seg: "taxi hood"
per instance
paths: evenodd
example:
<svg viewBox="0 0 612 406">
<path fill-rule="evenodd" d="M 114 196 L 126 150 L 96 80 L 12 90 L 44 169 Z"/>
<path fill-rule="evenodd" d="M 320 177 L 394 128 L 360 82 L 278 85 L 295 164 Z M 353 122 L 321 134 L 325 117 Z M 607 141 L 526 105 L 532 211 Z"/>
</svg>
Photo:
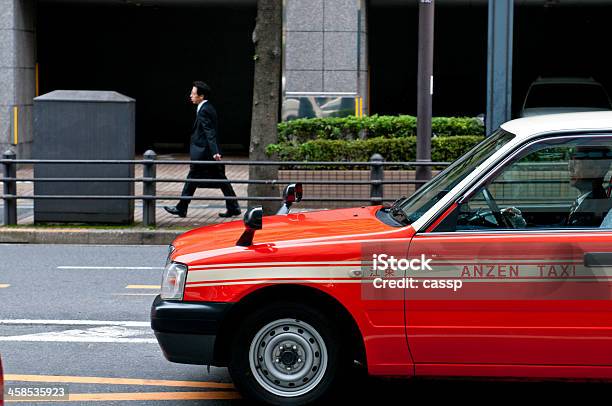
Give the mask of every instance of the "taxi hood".
<svg viewBox="0 0 612 406">
<path fill-rule="evenodd" d="M 279 243 L 287 241 L 303 240 L 304 242 L 325 241 L 339 237 L 350 238 L 363 238 L 364 234 L 372 234 L 398 231 L 398 228 L 386 224 L 376 218 L 376 213 L 381 206 L 316 211 L 283 215 L 264 216 L 262 229 L 255 232 L 253 244 Z M 236 243 L 246 228 L 242 220 L 207 226 L 192 230 L 181 235 L 174 240 L 173 245 L 175 249 L 173 257 L 194 254 L 199 252 L 234 247 L 242 251 L 246 247 L 236 247 Z"/>
</svg>

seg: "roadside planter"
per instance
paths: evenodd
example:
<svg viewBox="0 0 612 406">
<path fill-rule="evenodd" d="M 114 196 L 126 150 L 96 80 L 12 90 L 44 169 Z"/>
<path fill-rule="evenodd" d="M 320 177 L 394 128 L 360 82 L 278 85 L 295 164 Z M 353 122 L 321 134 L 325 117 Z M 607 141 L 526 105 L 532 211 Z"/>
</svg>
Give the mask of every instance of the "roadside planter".
<svg viewBox="0 0 612 406">
<path fill-rule="evenodd" d="M 280 214 L 262 218 L 260 208 L 249 209 L 244 220 L 195 229 L 178 237 L 172 245 L 162 283 L 162 294 L 153 301 L 150 321 L 165 357 L 174 362 L 228 367 L 236 387 L 247 398 L 276 405 L 300 405 L 320 400 L 354 380 L 351 375 L 364 371 L 375 376 L 468 376 L 472 377 L 612 379 L 612 318 L 612 228 L 610 170 L 612 159 L 612 113 L 579 113 L 510 121 L 412 195 L 390 205 L 291 213 L 288 206 Z"/>
</svg>

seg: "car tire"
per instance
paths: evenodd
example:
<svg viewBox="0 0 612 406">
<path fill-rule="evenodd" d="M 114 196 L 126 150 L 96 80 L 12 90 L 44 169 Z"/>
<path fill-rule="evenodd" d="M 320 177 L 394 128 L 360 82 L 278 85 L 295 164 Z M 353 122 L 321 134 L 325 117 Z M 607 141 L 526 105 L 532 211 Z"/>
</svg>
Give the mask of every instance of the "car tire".
<svg viewBox="0 0 612 406">
<path fill-rule="evenodd" d="M 238 331 L 233 340 L 229 365 L 229 371 L 235 385 L 242 395 L 257 402 L 276 405 L 304 405 L 329 397 L 339 382 L 341 366 L 340 360 L 344 358 L 339 350 L 338 338 L 327 317 L 320 312 L 304 304 L 287 302 L 278 302 L 261 308 L 245 318 L 242 325 L 236 327 Z"/>
</svg>

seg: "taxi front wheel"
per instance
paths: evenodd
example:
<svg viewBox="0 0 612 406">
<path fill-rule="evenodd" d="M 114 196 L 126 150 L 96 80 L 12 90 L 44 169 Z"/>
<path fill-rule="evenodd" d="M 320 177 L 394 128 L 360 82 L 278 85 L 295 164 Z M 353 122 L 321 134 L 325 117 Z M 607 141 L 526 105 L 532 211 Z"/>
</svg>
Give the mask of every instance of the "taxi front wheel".
<svg viewBox="0 0 612 406">
<path fill-rule="evenodd" d="M 277 405 L 303 405 L 319 400 L 331 394 L 339 375 L 339 362 L 341 358 L 337 338 L 327 318 L 314 309 L 299 303 L 276 303 L 261 308 L 246 318 L 241 326 L 236 326 L 239 331 L 234 338 L 229 369 L 230 374 L 237 388 L 243 395 L 256 401 Z"/>
</svg>

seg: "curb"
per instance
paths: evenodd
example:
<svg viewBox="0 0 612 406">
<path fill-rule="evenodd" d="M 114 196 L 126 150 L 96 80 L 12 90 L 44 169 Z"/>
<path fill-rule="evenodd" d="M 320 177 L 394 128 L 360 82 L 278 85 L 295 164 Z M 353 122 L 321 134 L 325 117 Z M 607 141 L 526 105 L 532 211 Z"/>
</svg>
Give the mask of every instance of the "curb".
<svg viewBox="0 0 612 406">
<path fill-rule="evenodd" d="M 48 229 L 22 228 L 16 229 L 12 228 L 0 227 L 0 243 L 41 244 L 84 244 L 107 245 L 168 245 L 179 235 L 185 232 L 181 230 L 157 230 L 141 229 L 119 230 L 77 229 Z"/>
</svg>

